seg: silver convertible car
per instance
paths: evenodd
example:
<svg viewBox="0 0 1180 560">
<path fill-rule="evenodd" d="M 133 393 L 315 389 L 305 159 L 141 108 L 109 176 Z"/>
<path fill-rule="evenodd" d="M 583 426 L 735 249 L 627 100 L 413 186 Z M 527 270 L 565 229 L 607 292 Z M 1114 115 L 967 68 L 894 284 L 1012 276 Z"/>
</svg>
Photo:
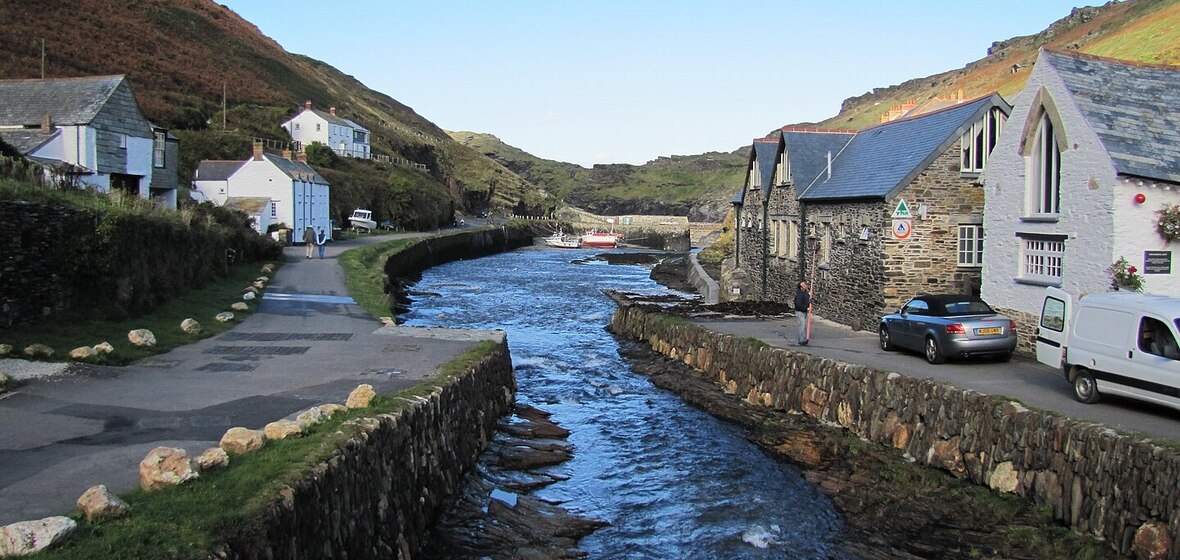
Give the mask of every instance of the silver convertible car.
<svg viewBox="0 0 1180 560">
<path fill-rule="evenodd" d="M 967 295 L 923 295 L 908 301 L 897 313 L 884 316 L 879 326 L 880 347 L 887 351 L 902 348 L 922 352 L 931 364 L 942 364 L 947 358 L 983 355 L 993 356 L 1003 362 L 1010 359 L 1017 344 L 1016 327 L 1014 320 L 997 313 L 980 298 Z"/>
</svg>

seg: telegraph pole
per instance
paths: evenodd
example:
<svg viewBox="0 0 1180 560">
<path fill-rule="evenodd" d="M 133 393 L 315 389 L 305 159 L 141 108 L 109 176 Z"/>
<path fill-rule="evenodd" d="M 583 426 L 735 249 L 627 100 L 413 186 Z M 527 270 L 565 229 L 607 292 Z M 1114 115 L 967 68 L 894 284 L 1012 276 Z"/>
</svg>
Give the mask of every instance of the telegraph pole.
<svg viewBox="0 0 1180 560">
<path fill-rule="evenodd" d="M 41 79 L 44 80 L 46 76 L 46 59 L 45 42 L 44 38 L 41 38 Z"/>
</svg>

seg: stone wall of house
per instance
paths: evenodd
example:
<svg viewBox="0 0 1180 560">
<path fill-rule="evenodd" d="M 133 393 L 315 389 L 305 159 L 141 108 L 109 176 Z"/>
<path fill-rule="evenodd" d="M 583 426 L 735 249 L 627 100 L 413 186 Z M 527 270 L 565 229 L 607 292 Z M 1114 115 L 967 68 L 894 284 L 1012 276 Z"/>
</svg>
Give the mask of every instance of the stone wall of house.
<svg viewBox="0 0 1180 560">
<path fill-rule="evenodd" d="M 813 290 L 813 309 L 817 315 L 861 329 L 874 330 L 885 309 L 885 296 L 891 289 L 887 281 L 888 267 L 883 257 L 886 235 L 890 235 L 888 203 L 877 201 L 856 202 L 808 203 L 807 208 L 808 229 L 817 237 L 820 245 L 829 244 L 826 259 L 822 247 L 818 253 L 806 252 L 804 262 L 806 278 L 812 278 L 810 258 L 814 255 L 816 261 Z M 871 230 L 868 239 L 861 239 L 861 232 L 867 227 Z M 818 241 L 812 240 L 808 245 L 810 249 Z"/>
<path fill-rule="evenodd" d="M 766 247 L 764 243 L 765 230 L 760 225 L 764 217 L 765 208 L 761 188 L 747 189 L 735 226 L 738 238 L 737 245 L 736 265 L 744 274 L 745 281 L 743 285 L 733 287 L 741 289 L 741 293 L 738 299 L 760 299 L 760 291 L 762 283 L 762 273 Z"/>
<path fill-rule="evenodd" d="M 768 203 L 768 216 L 770 222 L 767 226 L 769 253 L 766 270 L 766 293 L 762 299 L 791 304 L 797 289 L 800 268 L 798 251 L 792 253 L 789 246 L 789 223 L 800 224 L 800 207 L 795 188 L 789 184 L 772 188 Z M 781 226 L 774 230 L 776 222 Z M 802 236 L 803 228 L 797 229 Z"/>
<path fill-rule="evenodd" d="M 1106 427 L 1027 409 L 1017 403 L 935 382 L 751 343 L 743 338 L 716 333 L 682 320 L 671 320 L 654 308 L 625 304 L 614 313 L 610 330 L 619 335 L 646 341 L 658 352 L 699 369 L 723 391 L 743 397 L 750 405 L 805 414 L 852 431 L 864 438 L 903 450 L 921 463 L 948 471 L 953 475 L 1000 491 L 1014 493 L 1046 505 L 1057 519 L 1081 532 L 1100 536 L 1125 555 L 1136 537 L 1154 531 L 1162 538 L 1169 559 L 1180 559 L 1180 452 L 1152 444 L 1140 437 L 1124 436 Z"/>
<path fill-rule="evenodd" d="M 426 541 L 427 533 L 492 437 L 497 421 L 508 412 L 514 400 L 515 384 L 507 342 L 502 337 L 496 349 L 462 374 L 444 382 L 424 397 L 407 400 L 406 407 L 398 412 L 355 420 L 341 426 L 345 430 L 355 430 L 355 434 L 326 460 L 312 467 L 301 480 L 279 490 L 280 497 L 267 506 L 255 530 L 229 541 L 225 557 L 241 559 L 354 558 L 419 558 Z"/>
<path fill-rule="evenodd" d="M 1023 311 L 998 307 L 993 307 L 996 311 L 1011 318 L 1016 322 L 1017 342 L 1016 353 L 1022 355 L 1029 357 L 1035 357 L 1036 353 L 1035 342 L 1035 334 L 1039 324 L 1039 315 Z"/>
</svg>

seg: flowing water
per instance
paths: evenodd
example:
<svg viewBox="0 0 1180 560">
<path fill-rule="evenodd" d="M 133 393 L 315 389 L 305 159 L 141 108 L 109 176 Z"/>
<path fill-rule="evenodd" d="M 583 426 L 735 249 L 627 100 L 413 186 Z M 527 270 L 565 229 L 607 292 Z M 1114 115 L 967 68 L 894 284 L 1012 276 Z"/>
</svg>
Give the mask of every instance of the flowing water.
<svg viewBox="0 0 1180 560">
<path fill-rule="evenodd" d="M 770 459 L 744 437 L 744 431 L 685 404 L 677 396 L 654 387 L 646 378 L 632 371 L 618 353 L 618 342 L 604 330 L 616 305 L 601 292 L 604 288 L 655 294 L 667 291 L 649 279 L 649 270 L 639 266 L 613 265 L 593 259 L 594 251 L 531 248 L 474 260 L 454 262 L 428 270 L 413 289 L 419 293 L 404 319 L 407 325 L 506 330 L 518 384 L 517 400 L 553 412 L 553 420 L 573 433 L 569 440 L 576 445 L 575 458 L 551 470 L 570 478 L 534 493 L 540 498 L 565 501 L 570 511 L 611 523 L 580 542 L 591 558 L 828 558 L 842 523 L 827 499 L 806 483 L 794 469 Z"/>
</svg>

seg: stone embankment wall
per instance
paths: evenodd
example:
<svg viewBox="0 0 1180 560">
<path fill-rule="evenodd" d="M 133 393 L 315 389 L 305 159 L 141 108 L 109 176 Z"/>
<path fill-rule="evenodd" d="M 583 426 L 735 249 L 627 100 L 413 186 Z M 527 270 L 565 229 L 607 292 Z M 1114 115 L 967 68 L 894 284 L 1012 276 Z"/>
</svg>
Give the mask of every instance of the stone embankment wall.
<svg viewBox="0 0 1180 560">
<path fill-rule="evenodd" d="M 516 388 L 507 343 L 502 337 L 497 348 L 467 371 L 435 388 L 431 393 L 408 402 L 403 410 L 346 423 L 341 429 L 357 429 L 357 433 L 333 452 L 331 457 L 312 468 L 302 480 L 280 491 L 280 498 L 268 506 L 257 531 L 230 541 L 226 557 L 245 559 L 350 558 L 419 558 L 430 528 L 492 437 L 498 420 L 511 409 Z"/>
<path fill-rule="evenodd" d="M 437 265 L 457 260 L 486 256 L 515 249 L 533 244 L 534 237 L 541 234 L 543 229 L 512 224 L 497 228 L 483 228 L 451 234 L 426 238 L 390 256 L 383 268 L 387 278 L 415 279 L 425 270 Z"/>
<path fill-rule="evenodd" d="M 648 307 L 623 303 L 613 316 L 611 329 L 616 334 L 646 341 L 658 352 L 703 371 L 727 393 L 739 395 L 752 405 L 803 413 L 852 431 L 864 438 L 903 450 L 918 461 L 996 490 L 1015 493 L 1050 506 L 1055 517 L 1078 530 L 1102 537 L 1122 553 L 1129 553 L 1136 538 L 1152 540 L 1165 548 L 1168 559 L 1180 560 L 1180 452 L 1117 433 L 1103 426 L 1029 410 L 1013 402 L 948 385 L 766 346 L 752 340 L 716 333 Z"/>
</svg>

